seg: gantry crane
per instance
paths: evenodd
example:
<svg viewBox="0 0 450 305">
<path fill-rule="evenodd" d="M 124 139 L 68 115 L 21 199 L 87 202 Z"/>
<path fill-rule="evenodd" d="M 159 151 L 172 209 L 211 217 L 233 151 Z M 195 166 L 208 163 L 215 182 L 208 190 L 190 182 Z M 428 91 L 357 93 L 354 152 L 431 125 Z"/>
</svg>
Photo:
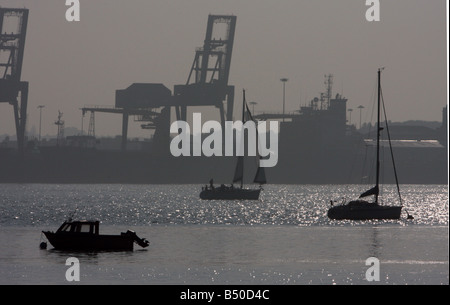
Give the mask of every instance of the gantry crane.
<svg viewBox="0 0 450 305">
<path fill-rule="evenodd" d="M 25 132 L 28 95 L 28 82 L 21 81 L 21 76 L 27 27 L 29 10 L 28 9 L 4 8 L 0 8 L 0 102 L 7 102 L 13 106 L 16 129 L 18 148 L 20 154 L 24 153 Z"/>
<path fill-rule="evenodd" d="M 129 115 L 136 115 L 138 121 L 144 122 L 141 127 L 147 129 L 155 129 L 153 140 L 157 145 L 169 148 L 167 144 L 170 139 L 170 113 L 171 107 L 175 108 L 177 120 L 186 120 L 187 106 L 213 106 L 219 109 L 223 125 L 225 120 L 225 110 L 222 103 L 226 102 L 226 120 L 232 120 L 234 97 L 234 86 L 229 86 L 228 84 L 236 23 L 236 16 L 226 15 L 209 15 L 208 20 L 206 34 L 203 47 L 196 49 L 194 60 L 186 84 L 174 86 L 174 94 L 162 84 L 154 83 L 135 83 L 122 90 L 116 90 L 116 96 L 115 107 L 86 107 L 82 108 L 83 115 L 87 112 L 101 112 L 122 114 L 122 150 L 126 149 Z"/>
<path fill-rule="evenodd" d="M 209 15 L 206 34 L 203 47 L 196 50 L 195 58 L 190 71 L 186 85 L 178 85 L 174 86 L 174 95 L 177 112 L 177 117 L 186 120 L 186 106 L 212 105 L 220 109 L 222 123 L 225 119 L 223 101 L 227 103 L 226 115 L 228 120 L 232 120 L 232 116 L 234 103 L 234 86 L 229 86 L 228 84 L 236 24 L 236 16 L 222 15 Z"/>
</svg>

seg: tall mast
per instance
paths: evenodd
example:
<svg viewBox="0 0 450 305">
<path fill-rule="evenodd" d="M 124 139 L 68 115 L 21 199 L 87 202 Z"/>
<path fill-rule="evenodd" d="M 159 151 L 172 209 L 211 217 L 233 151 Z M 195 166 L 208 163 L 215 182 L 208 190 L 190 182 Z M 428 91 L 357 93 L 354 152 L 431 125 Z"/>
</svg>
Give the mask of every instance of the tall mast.
<svg viewBox="0 0 450 305">
<path fill-rule="evenodd" d="M 378 203 L 378 199 L 379 191 L 378 193 L 379 187 L 379 179 L 380 163 L 379 159 L 380 141 L 380 130 L 381 132 L 380 123 L 380 106 L 381 86 L 381 69 L 378 69 L 378 92 L 377 113 L 377 147 L 376 160 L 376 187 L 377 191 L 375 195 L 375 202 Z"/>
<path fill-rule="evenodd" d="M 243 91 L 243 100 L 242 117 L 242 124 L 246 123 L 245 122 L 245 108 L 246 104 L 245 95 L 245 88 Z M 244 148 L 244 156 L 240 157 L 242 158 L 242 174 L 241 185 L 241 189 L 243 188 L 244 172 L 244 164 L 243 160 L 245 155 L 245 145 Z M 242 132 L 242 135 L 245 139 L 245 134 L 246 133 Z M 245 129 L 241 130 L 244 131 L 244 130 Z"/>
</svg>

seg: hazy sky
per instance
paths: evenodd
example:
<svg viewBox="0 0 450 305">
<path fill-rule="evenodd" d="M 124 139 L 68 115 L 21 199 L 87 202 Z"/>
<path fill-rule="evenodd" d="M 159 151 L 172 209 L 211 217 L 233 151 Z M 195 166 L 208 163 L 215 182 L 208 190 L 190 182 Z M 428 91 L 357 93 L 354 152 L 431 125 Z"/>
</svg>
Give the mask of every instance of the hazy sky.
<svg viewBox="0 0 450 305">
<path fill-rule="evenodd" d="M 0 0 L 0 7 L 29 7 L 30 12 L 22 79 L 30 84 L 27 130 L 39 126 L 39 105 L 44 105 L 42 127 L 42 134 L 56 134 L 57 127 L 53 124 L 60 109 L 67 126 L 81 128 L 81 107 L 88 105 L 114 105 L 115 90 L 124 89 L 134 82 L 162 83 L 173 91 L 174 84 L 185 84 L 197 47 L 203 46 L 208 14 L 232 14 L 238 17 L 229 83 L 236 87 L 236 103 L 241 104 L 241 89 L 246 88 L 247 100 L 256 102 L 255 111 L 282 111 L 282 77 L 289 78 L 286 88 L 286 111 L 293 111 L 324 91 L 324 74 L 334 74 L 333 94 L 342 93 L 349 99 L 347 108 L 355 108 L 359 105 L 369 107 L 373 100 L 377 68 L 386 67 L 382 79 L 384 96 L 391 121 L 402 121 L 415 119 L 441 121 L 443 108 L 447 101 L 447 69 L 446 2 L 441 0 L 381 0 L 380 22 L 368 22 L 365 17 L 367 7 L 364 0 L 121 0 L 81 0 L 81 21 L 69 23 L 65 18 L 67 7 L 64 0 Z M 118 115 L 97 113 L 96 118 L 96 135 L 115 135 L 121 133 L 121 119 Z M 15 134 L 12 106 L 0 103 L 0 134 Z M 129 137 L 146 135 L 137 122 L 130 121 Z M 359 112 L 353 112 L 353 123 L 359 116 Z M 84 121 L 85 131 L 90 120 L 87 116 Z M 369 111 L 365 111 L 362 118 L 370 117 Z"/>
</svg>

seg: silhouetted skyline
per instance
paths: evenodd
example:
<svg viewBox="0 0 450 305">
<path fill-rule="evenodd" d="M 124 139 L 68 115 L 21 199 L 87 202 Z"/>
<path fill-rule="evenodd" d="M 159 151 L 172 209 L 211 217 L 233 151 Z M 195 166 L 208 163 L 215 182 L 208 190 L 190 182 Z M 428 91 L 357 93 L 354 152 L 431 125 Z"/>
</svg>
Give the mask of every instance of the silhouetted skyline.
<svg viewBox="0 0 450 305">
<path fill-rule="evenodd" d="M 389 119 L 395 121 L 418 120 L 441 121 L 443 108 L 447 102 L 446 5 L 444 1 L 401 0 L 381 3 L 380 22 L 369 22 L 365 19 L 366 1 L 340 0 L 299 1 L 295 0 L 269 1 L 245 0 L 213 1 L 209 0 L 141 1 L 113 1 L 109 0 L 81 1 L 81 21 L 69 23 L 65 18 L 67 7 L 63 1 L 0 0 L 1 7 L 27 7 L 30 12 L 22 76 L 30 85 L 27 130 L 39 127 L 39 105 L 46 105 L 42 112 L 42 134 L 56 134 L 58 109 L 63 112 L 66 126 L 81 128 L 81 107 L 88 105 L 115 105 L 115 90 L 125 88 L 134 82 L 162 83 L 172 91 L 174 85 L 186 83 L 196 48 L 203 44 L 205 26 L 209 14 L 232 14 L 238 17 L 229 84 L 236 86 L 236 92 L 246 89 L 248 102 L 256 102 L 255 112 L 266 111 L 283 112 L 283 85 L 279 78 L 289 78 L 286 84 L 286 112 L 293 112 L 324 91 L 323 76 L 329 73 L 334 75 L 333 94 L 339 93 L 348 98 L 348 108 L 366 107 L 362 114 L 363 123 L 371 117 L 367 106 L 371 104 L 376 81 L 376 68 L 387 67 L 383 76 L 384 98 L 388 101 Z M 121 117 L 109 114 L 97 114 L 96 119 L 96 134 L 100 136 L 121 134 Z M 12 106 L 2 103 L 0 107 L 0 134 L 15 134 Z M 129 137 L 148 135 L 148 131 L 140 130 L 140 124 L 130 121 Z M 211 119 L 218 119 L 218 114 L 211 108 Z M 90 121 L 87 115 L 84 120 L 85 132 Z M 239 93 L 234 98 L 240 104 Z"/>
</svg>

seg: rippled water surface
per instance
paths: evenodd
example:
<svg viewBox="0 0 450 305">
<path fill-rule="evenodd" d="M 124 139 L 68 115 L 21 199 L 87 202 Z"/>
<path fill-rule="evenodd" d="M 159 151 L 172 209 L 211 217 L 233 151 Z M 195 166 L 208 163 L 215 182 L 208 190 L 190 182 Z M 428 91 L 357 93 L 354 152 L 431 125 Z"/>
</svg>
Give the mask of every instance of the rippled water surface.
<svg viewBox="0 0 450 305">
<path fill-rule="evenodd" d="M 369 187 L 354 185 L 323 186 L 317 185 L 285 185 L 265 186 L 259 201 L 206 201 L 198 199 L 201 186 L 195 185 L 35 185 L 14 185 L 0 185 L 0 225 L 56 225 L 74 213 L 76 218 L 99 219 L 105 224 L 118 225 L 177 224 L 289 225 L 340 225 L 344 223 L 331 221 L 326 216 L 330 200 L 340 201 L 344 198 L 351 199 L 356 198 Z M 406 185 L 402 191 L 402 201 L 406 211 L 415 217 L 414 221 L 407 223 L 430 225 L 448 225 L 448 194 L 446 185 Z M 395 186 L 389 186 L 384 192 L 383 203 L 388 204 L 399 204 Z M 346 224 L 355 224 L 353 221 Z"/>
<path fill-rule="evenodd" d="M 330 200 L 353 199 L 370 187 L 358 185 L 265 185 L 260 201 L 204 201 L 199 199 L 200 185 L 76 185 L 0 184 L 0 284 L 67 284 L 65 260 L 72 255 L 80 259 L 82 284 L 368 284 L 365 275 L 367 258 L 376 256 L 381 262 L 380 284 L 448 284 L 448 185 L 402 185 L 402 200 L 405 210 L 415 218 L 408 221 L 404 211 L 401 220 L 381 221 L 331 221 L 326 215 Z M 101 221 L 101 233 L 118 234 L 128 229 L 136 230 L 137 234 L 150 240 L 150 247 L 142 249 L 137 246 L 130 252 L 69 253 L 52 249 L 40 250 L 38 246 L 42 239 L 41 230 L 55 230 L 69 216 L 80 219 L 97 219 Z M 398 204 L 395 186 L 389 186 L 383 193 L 383 203 Z"/>
</svg>

